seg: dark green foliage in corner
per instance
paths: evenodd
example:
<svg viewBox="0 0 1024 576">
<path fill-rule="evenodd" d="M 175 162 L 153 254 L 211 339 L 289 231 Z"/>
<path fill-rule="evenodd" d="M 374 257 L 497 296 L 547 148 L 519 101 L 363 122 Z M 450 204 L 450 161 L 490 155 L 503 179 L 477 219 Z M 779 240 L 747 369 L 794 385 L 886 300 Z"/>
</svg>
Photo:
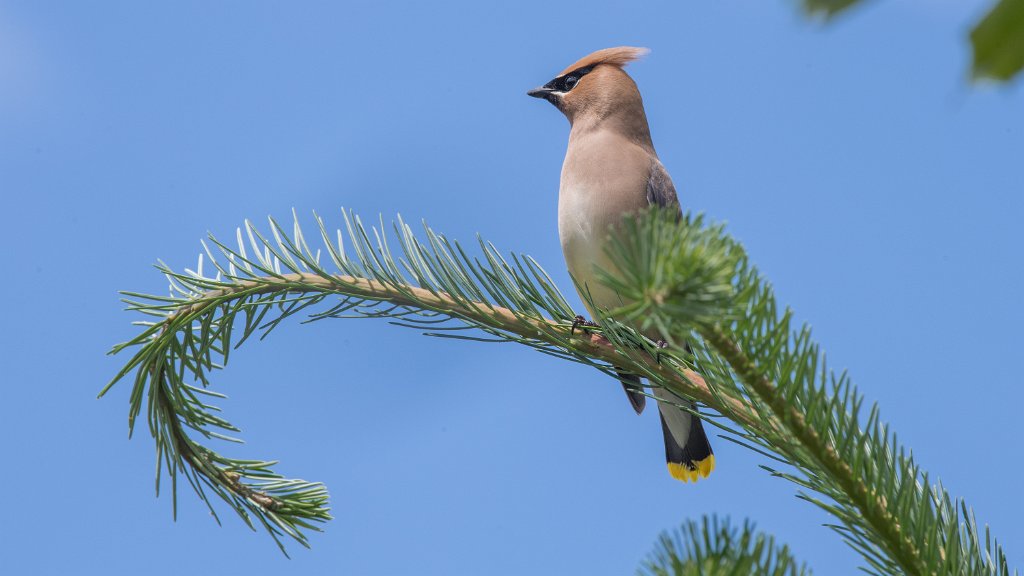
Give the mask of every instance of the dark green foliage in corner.
<svg viewBox="0 0 1024 576">
<path fill-rule="evenodd" d="M 970 38 L 974 54 L 972 74 L 975 79 L 982 79 L 1002 81 L 1010 80 L 1024 68 L 1024 0 L 1003 0 L 971 31 Z"/>
</svg>

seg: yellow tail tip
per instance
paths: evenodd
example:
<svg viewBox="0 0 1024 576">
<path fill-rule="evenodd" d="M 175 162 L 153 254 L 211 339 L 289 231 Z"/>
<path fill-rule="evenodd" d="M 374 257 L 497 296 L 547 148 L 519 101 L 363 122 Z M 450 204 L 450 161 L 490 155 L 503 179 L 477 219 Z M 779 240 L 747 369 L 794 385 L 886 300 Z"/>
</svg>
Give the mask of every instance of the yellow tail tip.
<svg viewBox="0 0 1024 576">
<path fill-rule="evenodd" d="M 715 467 L 715 460 L 713 454 L 702 460 L 692 463 L 693 469 L 685 464 L 672 462 L 668 462 L 668 469 L 671 476 L 676 479 L 685 482 L 697 482 L 699 479 L 708 477 Z"/>
</svg>

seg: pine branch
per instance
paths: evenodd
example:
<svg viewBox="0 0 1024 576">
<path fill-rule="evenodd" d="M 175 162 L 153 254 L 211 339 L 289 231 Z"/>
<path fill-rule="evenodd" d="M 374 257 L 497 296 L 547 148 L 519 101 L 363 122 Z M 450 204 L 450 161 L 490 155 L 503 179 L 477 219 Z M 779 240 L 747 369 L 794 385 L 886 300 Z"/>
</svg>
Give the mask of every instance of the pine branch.
<svg viewBox="0 0 1024 576">
<path fill-rule="evenodd" d="M 217 408 L 200 400 L 200 396 L 224 397 L 208 390 L 210 373 L 226 364 L 230 352 L 259 331 L 264 337 L 287 318 L 335 296 L 339 302 L 309 316 L 309 321 L 349 316 L 389 318 L 398 325 L 430 329 L 429 335 L 452 337 L 436 331 L 475 327 L 499 340 L 522 343 L 548 354 L 588 364 L 612 374 L 611 366 L 648 366 L 651 357 L 640 349 L 619 350 L 596 331 L 572 331 L 574 313 L 537 263 L 528 258 L 503 259 L 491 245 L 480 242 L 485 262 L 469 258 L 460 246 L 426 228 L 427 244 L 419 242 L 403 222 L 396 229 L 403 256 L 393 256 L 379 230 L 368 233 L 357 218 L 346 213 L 346 230 L 355 259 L 348 258 L 340 231 L 332 242 L 318 218 L 326 251 L 339 273 L 330 273 L 320 265 L 320 253 L 310 251 L 297 224 L 291 238 L 271 219 L 272 242 L 247 221 L 244 232 L 253 255 L 249 257 L 241 229 L 237 234 L 237 248 L 230 248 L 210 236 L 220 256 L 208 247 L 195 271 L 176 272 L 162 264 L 158 267 L 171 282 L 171 297 L 124 292 L 130 310 L 161 318 L 154 322 L 140 322 L 144 329 L 138 336 L 113 348 L 113 355 L 134 347 L 135 354 L 99 395 L 104 396 L 112 386 L 134 371 L 135 379 L 130 399 L 129 426 L 132 431 L 148 395 L 148 422 L 157 447 L 157 487 L 166 469 L 176 499 L 178 473 L 182 473 L 199 496 L 208 503 L 207 488 L 222 499 L 251 527 L 256 518 L 284 551 L 280 536 L 288 536 L 308 547 L 305 531 L 330 518 L 326 490 L 321 484 L 285 479 L 271 470 L 274 462 L 231 459 L 197 443 L 191 435 L 238 442 L 227 434 L 238 430 L 216 414 Z M 693 397 L 709 401 L 715 396 L 694 371 L 665 364 L 644 370 L 664 381 L 673 380 Z M 203 274 L 204 261 L 210 261 L 217 271 L 213 279 Z M 418 281 L 414 286 L 402 272 L 403 268 Z"/>
<path fill-rule="evenodd" d="M 787 404 L 787 399 L 780 394 L 777 386 L 761 374 L 758 368 L 718 326 L 708 325 L 699 330 L 702 336 L 732 367 L 743 383 L 767 405 L 788 430 L 816 459 L 819 466 L 827 472 L 832 480 L 841 486 L 842 492 L 850 498 L 853 505 L 864 514 L 865 519 L 889 546 L 888 553 L 906 574 L 928 574 L 926 567 L 918 562 L 920 552 L 905 534 L 899 522 L 886 508 L 884 500 L 872 494 L 861 478 L 855 475 L 852 469 L 822 437 L 818 432 L 809 426 L 803 414 L 795 407 Z"/>
<path fill-rule="evenodd" d="M 130 398 L 129 424 L 132 429 L 148 394 L 148 422 L 157 446 L 157 457 L 176 487 L 177 473 L 183 474 L 204 502 L 207 488 L 228 503 L 251 527 L 255 517 L 279 543 L 284 534 L 307 546 L 305 531 L 330 518 L 326 490 L 319 484 L 281 478 L 268 462 L 229 459 L 192 438 L 223 439 L 237 430 L 199 397 L 210 396 L 208 374 L 227 363 L 230 351 L 259 331 L 264 337 L 288 317 L 327 306 L 308 315 L 308 321 L 356 316 L 381 318 L 437 336 L 481 339 L 456 333 L 467 328 L 481 331 L 491 340 L 516 342 L 553 356 L 586 364 L 614 376 L 613 366 L 648 378 L 651 387 L 665 387 L 685 398 L 697 400 L 739 426 L 736 430 L 706 412 L 699 415 L 740 443 L 780 462 L 791 464 L 797 473 L 766 469 L 801 486 L 801 497 L 825 509 L 839 521 L 833 528 L 865 558 L 867 572 L 881 574 L 1010 574 L 1002 551 L 985 530 L 984 545 L 969 509 L 929 481 L 894 439 L 873 406 L 863 427 L 858 417 L 864 401 L 846 378 L 829 372 L 807 329 L 791 330 L 791 312 L 778 313 L 771 288 L 748 263 L 744 251 L 718 226 L 705 226 L 701 218 L 682 221 L 660 214 L 623 221 L 626 229 L 610 253 L 618 269 L 601 277 L 630 304 L 617 311 L 600 311 L 600 327 L 581 332 L 572 328 L 574 313 L 542 268 L 529 257 L 504 258 L 492 245 L 480 241 L 481 258 L 470 257 L 462 247 L 425 227 L 425 243 L 400 219 L 390 240 L 383 227 L 367 229 L 356 216 L 345 212 L 345 243 L 341 230 L 332 238 L 318 217 L 322 249 L 311 251 L 296 220 L 291 236 L 270 219 L 271 240 L 249 223 L 236 233 L 236 249 L 211 238 L 204 255 L 217 272 L 212 279 L 203 274 L 203 255 L 196 271 L 176 272 L 161 264 L 173 290 L 170 297 L 126 293 L 128 308 L 159 319 L 143 323 L 142 333 L 111 352 L 135 349 L 135 354 L 101 394 L 133 371 L 136 377 Z M 665 351 L 645 336 L 654 333 L 675 344 Z M 334 269 L 320 263 L 323 252 Z"/>
</svg>

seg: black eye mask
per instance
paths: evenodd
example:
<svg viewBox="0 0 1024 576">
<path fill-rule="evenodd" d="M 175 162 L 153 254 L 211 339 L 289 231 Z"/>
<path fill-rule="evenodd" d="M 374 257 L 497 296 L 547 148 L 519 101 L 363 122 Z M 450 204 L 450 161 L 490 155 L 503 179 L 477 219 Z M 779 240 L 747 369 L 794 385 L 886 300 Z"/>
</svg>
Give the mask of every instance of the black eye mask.
<svg viewBox="0 0 1024 576">
<path fill-rule="evenodd" d="M 545 84 L 543 88 L 559 92 L 569 92 L 577 85 L 580 79 L 588 73 L 592 71 L 593 67 L 584 67 L 558 77 Z"/>
</svg>

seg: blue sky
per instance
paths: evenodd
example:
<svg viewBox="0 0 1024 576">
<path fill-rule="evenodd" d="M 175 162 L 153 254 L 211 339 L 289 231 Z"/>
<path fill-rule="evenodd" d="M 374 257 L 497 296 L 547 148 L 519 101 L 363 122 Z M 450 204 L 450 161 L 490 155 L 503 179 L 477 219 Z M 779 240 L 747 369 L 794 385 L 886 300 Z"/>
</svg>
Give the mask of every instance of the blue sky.
<svg viewBox="0 0 1024 576">
<path fill-rule="evenodd" d="M 191 266 L 207 231 L 228 238 L 243 220 L 317 211 L 339 225 L 341 205 L 368 217 L 402 215 L 468 242 L 478 232 L 504 249 L 533 255 L 569 290 L 554 226 L 558 178 L 569 126 L 556 110 L 524 93 L 592 49 L 624 44 L 649 46 L 652 54 L 630 68 L 644 96 L 655 142 L 687 208 L 727 223 L 799 318 L 812 324 L 834 367 L 845 367 L 921 464 L 956 496 L 965 497 L 1022 566 L 1020 423 L 1024 226 L 1020 88 L 968 87 L 966 31 L 986 3 L 879 0 L 826 28 L 803 20 L 790 2 L 521 2 L 496 8 L 478 2 L 305 4 L 276 2 L 72 3 L 0 2 L 0 187 L 6 208 L 1 231 L 8 273 L 0 348 L 7 374 L 3 388 L 0 564 L 12 574 L 147 573 L 483 574 L 631 574 L 662 531 L 708 512 L 752 520 L 790 546 L 820 574 L 856 574 L 857 557 L 824 527 L 827 516 L 794 497 L 794 487 L 757 469 L 763 458 L 718 438 L 716 473 L 696 486 L 673 482 L 665 471 L 657 417 L 633 415 L 617 383 L 587 369 L 515 347 L 436 340 L 376 321 L 339 321 L 284 328 L 239 350 L 216 380 L 228 418 L 244 429 L 243 457 L 281 459 L 280 472 L 327 483 L 336 519 L 286 561 L 268 539 L 229 516 L 219 528 L 190 492 L 180 493 L 178 522 L 172 522 L 170 497 L 153 498 L 153 444 L 145 433 L 126 439 L 127 385 L 96 401 L 96 394 L 127 358 L 104 356 L 111 345 L 134 334 L 116 293 L 123 289 L 162 293 L 167 284 L 150 266 L 159 258 L 175 266 Z"/>
</svg>

